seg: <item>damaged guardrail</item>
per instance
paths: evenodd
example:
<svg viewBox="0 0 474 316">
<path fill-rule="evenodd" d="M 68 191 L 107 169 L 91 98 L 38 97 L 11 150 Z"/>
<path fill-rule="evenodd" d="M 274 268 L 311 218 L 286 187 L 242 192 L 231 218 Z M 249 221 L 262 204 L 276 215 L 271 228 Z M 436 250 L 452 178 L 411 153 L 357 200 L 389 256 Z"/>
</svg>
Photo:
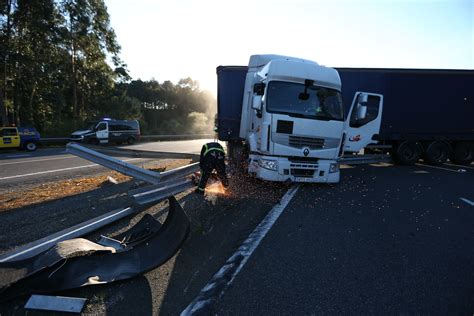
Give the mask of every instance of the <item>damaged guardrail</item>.
<svg viewBox="0 0 474 316">
<path fill-rule="evenodd" d="M 67 146 L 67 152 L 103 166 L 121 173 L 135 178 L 152 184 L 156 184 L 160 182 L 160 173 L 144 169 L 125 162 L 121 160 L 114 158 L 98 152 L 77 144 L 73 143 L 69 143 Z"/>
<path fill-rule="evenodd" d="M 158 202 L 163 200 L 162 196 L 171 196 L 187 190 L 195 186 L 192 180 L 184 179 L 179 181 L 173 180 L 168 185 L 154 186 L 153 188 L 147 187 L 148 189 L 147 191 L 139 193 L 133 195 L 135 202 L 139 205 L 145 205 Z"/>
<path fill-rule="evenodd" d="M 39 254 L 54 246 L 59 242 L 69 239 L 81 237 L 128 216 L 137 213 L 137 210 L 131 207 L 121 209 L 117 209 L 97 217 L 76 225 L 35 241 L 27 244 L 16 249 L 14 251 L 8 252 L 0 256 L 0 263 L 7 262 L 13 262 L 27 259 Z"/>
<path fill-rule="evenodd" d="M 47 292 L 70 289 L 79 287 L 113 282 L 133 277 L 160 266 L 172 257 L 179 249 L 189 234 L 190 228 L 190 222 L 182 208 L 173 196 L 169 198 L 169 210 L 167 218 L 163 224 L 149 214 L 145 215 L 138 223 L 125 232 L 108 238 L 107 244 L 101 244 L 100 240 L 96 242 L 81 238 L 69 239 L 58 243 L 50 249 L 26 260 L 0 263 L 0 301 L 6 301 L 18 296 L 38 292 Z M 116 242 L 110 243 L 110 239 Z"/>
<path fill-rule="evenodd" d="M 195 161 L 199 159 L 199 154 L 187 153 L 163 152 L 151 151 L 137 150 L 133 149 L 117 148 L 105 148 L 100 146 L 88 145 L 86 146 L 82 146 L 107 155 L 120 157 L 143 158 L 161 159 L 165 158 L 172 159 L 191 159 Z"/>
<path fill-rule="evenodd" d="M 144 169 L 125 162 L 119 159 L 111 157 L 99 152 L 75 143 L 69 143 L 67 146 L 67 152 L 108 168 L 151 184 L 158 184 L 163 181 L 183 177 L 196 171 L 199 169 L 199 163 L 197 162 L 165 172 L 156 172 Z M 189 154 L 171 153 L 169 154 L 183 155 L 187 155 Z"/>
</svg>

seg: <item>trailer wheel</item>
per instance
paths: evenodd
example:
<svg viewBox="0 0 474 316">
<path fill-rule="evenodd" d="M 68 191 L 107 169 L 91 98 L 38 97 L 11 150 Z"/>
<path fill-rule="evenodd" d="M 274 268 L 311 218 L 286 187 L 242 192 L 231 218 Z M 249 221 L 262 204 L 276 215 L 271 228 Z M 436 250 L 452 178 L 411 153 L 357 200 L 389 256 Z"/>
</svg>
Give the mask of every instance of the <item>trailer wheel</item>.
<svg viewBox="0 0 474 316">
<path fill-rule="evenodd" d="M 466 165 L 471 163 L 474 159 L 474 145 L 473 143 L 465 142 L 459 142 L 455 144 L 454 149 L 450 158 L 450 160 L 457 164 Z"/>
<path fill-rule="evenodd" d="M 412 165 L 416 163 L 420 159 L 422 152 L 422 146 L 418 142 L 414 141 L 404 141 L 397 146 L 392 154 L 392 156 L 397 163 L 403 165 Z"/>
<path fill-rule="evenodd" d="M 449 156 L 451 151 L 449 146 L 446 142 L 440 141 L 434 141 L 430 143 L 427 145 L 424 155 L 424 160 L 428 163 L 434 165 L 441 165 L 446 162 Z"/>
</svg>

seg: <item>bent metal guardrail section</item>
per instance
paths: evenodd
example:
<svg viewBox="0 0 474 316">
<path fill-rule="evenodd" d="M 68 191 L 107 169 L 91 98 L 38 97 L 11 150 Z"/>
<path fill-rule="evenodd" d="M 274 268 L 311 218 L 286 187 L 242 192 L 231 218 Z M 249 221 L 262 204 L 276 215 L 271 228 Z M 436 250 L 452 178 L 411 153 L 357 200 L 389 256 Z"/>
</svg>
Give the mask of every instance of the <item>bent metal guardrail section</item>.
<svg viewBox="0 0 474 316">
<path fill-rule="evenodd" d="M 0 301 L 6 301 L 17 296 L 37 292 L 49 292 L 118 281 L 130 278 L 155 268 L 163 264 L 177 252 L 189 234 L 190 228 L 190 223 L 184 211 L 174 197 L 170 197 L 168 215 L 163 225 L 151 215 L 147 214 L 135 225 L 125 232 L 111 237 L 115 242 L 116 247 L 87 240 L 82 238 L 69 239 L 56 244 L 50 249 L 26 260 L 0 263 Z"/>
<path fill-rule="evenodd" d="M 135 205 L 121 209 L 117 209 L 105 214 L 74 226 L 18 248 L 15 251 L 9 252 L 0 256 L 0 263 L 7 262 L 12 262 L 30 258 L 52 247 L 59 242 L 66 240 L 83 236 L 130 215 L 138 213 L 146 205 L 153 203 L 157 203 L 173 195 L 184 191 L 193 187 L 194 185 L 191 180 L 183 179 L 183 177 L 198 170 L 198 163 L 195 163 L 161 173 L 146 170 L 94 151 L 83 146 L 72 143 L 68 145 L 68 152 L 76 155 L 109 168 L 123 173 L 152 184 L 152 186 L 145 187 L 129 192 L 133 197 L 135 201 Z"/>
<path fill-rule="evenodd" d="M 158 184 L 160 181 L 160 173 L 151 171 L 132 165 L 116 158 L 111 157 L 77 144 L 73 143 L 69 143 L 67 146 L 67 152 L 82 158 L 98 164 L 121 173 L 152 184 Z"/>
</svg>

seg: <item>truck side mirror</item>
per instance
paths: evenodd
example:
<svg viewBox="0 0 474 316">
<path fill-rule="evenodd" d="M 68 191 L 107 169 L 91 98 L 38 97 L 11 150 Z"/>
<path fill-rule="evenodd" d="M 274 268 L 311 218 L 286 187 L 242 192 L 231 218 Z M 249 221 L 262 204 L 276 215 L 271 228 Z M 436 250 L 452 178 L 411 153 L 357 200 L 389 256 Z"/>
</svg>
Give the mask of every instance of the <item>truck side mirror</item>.
<svg viewBox="0 0 474 316">
<path fill-rule="evenodd" d="M 356 119 L 357 121 L 364 120 L 366 118 L 367 114 L 367 106 L 365 105 L 358 104 L 356 115 Z"/>
<path fill-rule="evenodd" d="M 265 87 L 265 83 L 256 83 L 255 85 L 254 83 L 253 91 L 256 95 L 261 96 L 264 94 Z"/>
</svg>

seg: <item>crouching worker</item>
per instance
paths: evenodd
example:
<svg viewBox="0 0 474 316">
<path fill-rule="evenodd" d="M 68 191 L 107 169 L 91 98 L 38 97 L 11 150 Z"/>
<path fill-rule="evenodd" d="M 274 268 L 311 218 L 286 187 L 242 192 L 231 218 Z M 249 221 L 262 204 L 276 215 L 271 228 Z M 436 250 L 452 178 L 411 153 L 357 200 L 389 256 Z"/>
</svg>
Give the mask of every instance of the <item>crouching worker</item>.
<svg viewBox="0 0 474 316">
<path fill-rule="evenodd" d="M 200 160 L 201 176 L 199 184 L 195 192 L 202 195 L 204 194 L 205 188 L 208 180 L 213 171 L 216 170 L 219 179 L 224 187 L 227 188 L 229 184 L 226 174 L 225 158 L 225 154 L 224 150 L 220 144 L 216 142 L 211 142 L 203 145 L 200 156 Z"/>
</svg>

